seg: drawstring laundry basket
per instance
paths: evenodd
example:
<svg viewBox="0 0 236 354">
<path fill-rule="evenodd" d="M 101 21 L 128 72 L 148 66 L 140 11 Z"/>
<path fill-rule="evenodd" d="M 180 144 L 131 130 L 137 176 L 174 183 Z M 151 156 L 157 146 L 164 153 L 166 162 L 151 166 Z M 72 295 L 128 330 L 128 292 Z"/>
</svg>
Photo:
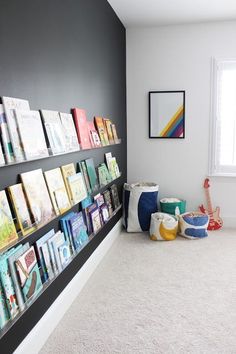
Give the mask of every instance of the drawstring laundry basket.
<svg viewBox="0 0 236 354">
<path fill-rule="evenodd" d="M 152 213 L 151 219 L 150 232 L 149 230 L 150 235 L 150 239 L 155 241 L 160 240 L 170 241 L 175 239 L 177 234 L 178 228 L 178 218 L 172 215 L 171 215 L 164 213 L 158 212 L 153 214 Z"/>
</svg>

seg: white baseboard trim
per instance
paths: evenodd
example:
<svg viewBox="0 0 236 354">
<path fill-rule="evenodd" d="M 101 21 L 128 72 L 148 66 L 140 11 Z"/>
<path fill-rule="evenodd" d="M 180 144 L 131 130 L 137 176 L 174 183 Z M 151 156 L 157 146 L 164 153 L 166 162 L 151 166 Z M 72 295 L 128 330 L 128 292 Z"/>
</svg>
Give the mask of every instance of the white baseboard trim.
<svg viewBox="0 0 236 354">
<path fill-rule="evenodd" d="M 222 217 L 223 221 L 223 228 L 236 228 L 236 217 Z"/>
<path fill-rule="evenodd" d="M 62 318 L 82 289 L 96 268 L 121 232 L 122 224 L 120 220 L 96 249 L 87 261 L 54 302 L 41 319 L 15 351 L 14 354 L 37 354 L 46 342 L 48 338 Z"/>
</svg>

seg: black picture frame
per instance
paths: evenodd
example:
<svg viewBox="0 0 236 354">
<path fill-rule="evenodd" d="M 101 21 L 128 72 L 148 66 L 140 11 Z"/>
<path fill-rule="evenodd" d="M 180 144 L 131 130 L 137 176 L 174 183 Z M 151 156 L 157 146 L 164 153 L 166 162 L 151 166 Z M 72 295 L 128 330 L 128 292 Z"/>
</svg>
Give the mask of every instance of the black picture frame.
<svg viewBox="0 0 236 354">
<path fill-rule="evenodd" d="M 177 90 L 175 91 L 149 91 L 149 138 L 154 139 L 185 139 L 185 90 Z"/>
</svg>

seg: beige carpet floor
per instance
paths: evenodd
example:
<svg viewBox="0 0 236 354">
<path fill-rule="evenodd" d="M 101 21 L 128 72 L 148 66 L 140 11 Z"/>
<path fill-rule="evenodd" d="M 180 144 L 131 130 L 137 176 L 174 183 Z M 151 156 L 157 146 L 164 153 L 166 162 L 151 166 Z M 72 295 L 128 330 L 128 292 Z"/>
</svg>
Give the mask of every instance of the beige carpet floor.
<svg viewBox="0 0 236 354">
<path fill-rule="evenodd" d="M 223 230 L 210 233 L 208 238 L 200 240 L 188 240 L 181 238 L 171 242 L 157 242 L 149 241 L 147 234 L 130 234 L 122 233 L 93 275 L 90 279 L 81 293 L 42 349 L 40 353 L 64 353 L 119 353 L 162 354 L 195 353 L 199 354 L 210 353 L 236 353 L 236 230 Z"/>
</svg>

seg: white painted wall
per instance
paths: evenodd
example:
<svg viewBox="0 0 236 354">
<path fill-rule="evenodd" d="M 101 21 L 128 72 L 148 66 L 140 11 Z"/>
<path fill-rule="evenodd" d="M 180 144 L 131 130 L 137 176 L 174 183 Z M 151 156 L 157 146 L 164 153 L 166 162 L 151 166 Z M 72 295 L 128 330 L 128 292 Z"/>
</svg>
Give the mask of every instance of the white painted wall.
<svg viewBox="0 0 236 354">
<path fill-rule="evenodd" d="M 159 197 L 175 196 L 186 199 L 188 210 L 195 210 L 201 202 L 205 202 L 205 197 L 202 186 L 208 171 L 209 139 L 210 119 L 211 57 L 236 57 L 236 22 L 229 22 L 161 27 L 151 28 L 127 29 L 127 64 L 128 140 L 128 182 L 144 181 L 157 182 L 160 187 Z M 185 139 L 148 139 L 148 92 L 153 90 L 186 90 L 186 120 Z M 213 206 L 220 205 L 221 213 L 226 226 L 236 226 L 236 178 L 228 177 L 213 177 L 211 181 L 211 193 Z"/>
</svg>

